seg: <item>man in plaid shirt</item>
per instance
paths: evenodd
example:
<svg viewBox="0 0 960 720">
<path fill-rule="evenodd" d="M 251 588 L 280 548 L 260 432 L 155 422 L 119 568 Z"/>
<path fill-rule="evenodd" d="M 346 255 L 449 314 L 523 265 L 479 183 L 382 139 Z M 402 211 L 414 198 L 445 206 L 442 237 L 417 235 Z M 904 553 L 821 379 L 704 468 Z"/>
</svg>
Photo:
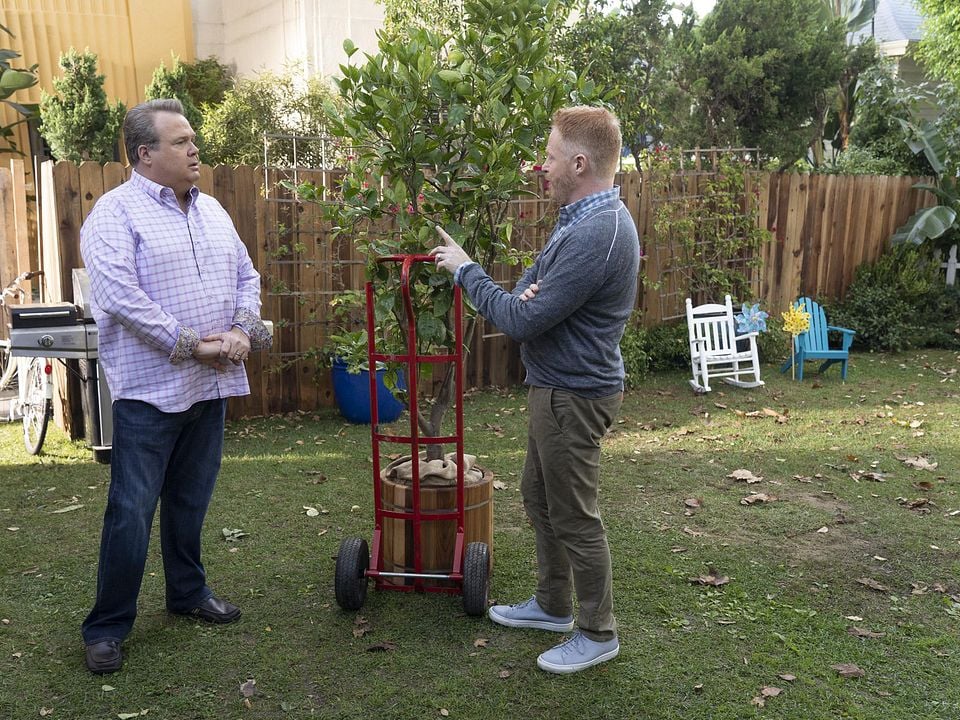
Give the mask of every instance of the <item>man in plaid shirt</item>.
<svg viewBox="0 0 960 720">
<path fill-rule="evenodd" d="M 91 280 L 92 308 L 99 335 L 99 358 L 113 396 L 113 434 L 111 480 L 101 540 L 95 604 L 82 626 L 88 669 L 99 674 L 117 671 L 122 665 L 121 644 L 133 626 L 155 508 L 160 504 L 160 532 L 168 611 L 218 624 L 238 620 L 241 609 L 217 597 L 207 585 L 201 558 L 201 530 L 221 462 L 226 398 L 250 393 L 243 363 L 252 349 L 269 346 L 271 338 L 260 319 L 260 278 L 222 205 L 196 188 L 200 165 L 194 133 L 178 100 L 155 100 L 133 107 L 124 120 L 124 142 L 133 169 L 129 181 L 100 197 L 81 229 L 81 252 Z"/>
</svg>

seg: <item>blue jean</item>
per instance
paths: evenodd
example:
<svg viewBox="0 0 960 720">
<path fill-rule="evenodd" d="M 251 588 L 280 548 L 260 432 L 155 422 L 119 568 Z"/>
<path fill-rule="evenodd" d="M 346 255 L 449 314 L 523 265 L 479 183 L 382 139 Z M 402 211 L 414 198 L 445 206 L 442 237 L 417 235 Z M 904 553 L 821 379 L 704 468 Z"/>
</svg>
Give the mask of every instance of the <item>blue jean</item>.
<svg viewBox="0 0 960 720">
<path fill-rule="evenodd" d="M 226 400 L 221 399 L 198 402 L 184 412 L 165 413 L 146 403 L 134 400 L 118 400 L 113 403 L 113 443 L 111 455 L 111 480 L 101 539 L 95 604 L 81 627 L 85 644 L 109 640 L 122 641 L 133 627 L 155 509 L 160 501 L 160 531 L 166 589 L 166 605 L 171 612 L 185 612 L 204 602 L 213 593 L 206 585 L 204 568 L 201 562 L 201 531 L 222 458 Z"/>
</svg>

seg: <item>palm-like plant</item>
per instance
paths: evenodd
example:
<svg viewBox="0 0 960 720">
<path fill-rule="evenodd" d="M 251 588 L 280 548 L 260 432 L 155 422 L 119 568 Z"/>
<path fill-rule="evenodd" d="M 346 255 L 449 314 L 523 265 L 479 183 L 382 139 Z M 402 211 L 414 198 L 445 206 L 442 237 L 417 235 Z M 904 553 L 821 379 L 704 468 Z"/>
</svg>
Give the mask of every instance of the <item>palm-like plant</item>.
<svg viewBox="0 0 960 720">
<path fill-rule="evenodd" d="M 929 242 L 936 248 L 945 249 L 956 243 L 960 234 L 960 190 L 957 179 L 957 168 L 950 155 L 948 147 L 937 128 L 927 120 L 918 124 L 898 119 L 906 134 L 909 146 L 915 154 L 923 153 L 936 174 L 934 183 L 917 183 L 913 188 L 932 192 L 939 201 L 937 205 L 920 209 L 890 238 L 893 245 L 908 242 L 918 245 Z"/>
</svg>

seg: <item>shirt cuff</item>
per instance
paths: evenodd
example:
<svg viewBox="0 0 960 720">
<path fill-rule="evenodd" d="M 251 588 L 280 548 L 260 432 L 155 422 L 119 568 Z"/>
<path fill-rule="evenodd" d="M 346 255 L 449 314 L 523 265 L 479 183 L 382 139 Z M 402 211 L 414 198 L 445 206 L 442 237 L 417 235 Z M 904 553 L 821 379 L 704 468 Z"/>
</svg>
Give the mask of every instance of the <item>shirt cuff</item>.
<svg viewBox="0 0 960 720">
<path fill-rule="evenodd" d="M 460 280 L 462 273 L 467 266 L 478 264 L 474 261 L 470 260 L 463 263 L 458 267 L 454 273 L 453 278 L 454 284 L 462 286 Z"/>
<path fill-rule="evenodd" d="M 197 332 L 182 325 L 178 327 L 178 336 L 176 344 L 169 357 L 170 363 L 176 365 L 192 357 L 200 342 L 200 338 Z"/>
<path fill-rule="evenodd" d="M 273 337 L 257 314 L 247 309 L 240 308 L 235 311 L 232 325 L 238 328 L 248 336 L 251 345 L 251 349 L 255 350 L 268 349 L 272 346 Z"/>
</svg>

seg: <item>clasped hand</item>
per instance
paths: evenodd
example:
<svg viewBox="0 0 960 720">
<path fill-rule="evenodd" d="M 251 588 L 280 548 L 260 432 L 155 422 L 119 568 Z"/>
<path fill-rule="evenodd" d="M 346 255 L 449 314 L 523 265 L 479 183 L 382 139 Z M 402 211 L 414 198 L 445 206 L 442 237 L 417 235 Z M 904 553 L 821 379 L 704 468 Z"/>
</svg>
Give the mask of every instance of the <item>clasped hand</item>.
<svg viewBox="0 0 960 720">
<path fill-rule="evenodd" d="M 230 331 L 212 334 L 202 338 L 194 353 L 194 358 L 199 362 L 214 368 L 219 371 L 227 368 L 227 362 L 240 366 L 249 355 L 251 347 L 249 339 L 245 333 L 238 328 L 234 327 Z"/>
</svg>

